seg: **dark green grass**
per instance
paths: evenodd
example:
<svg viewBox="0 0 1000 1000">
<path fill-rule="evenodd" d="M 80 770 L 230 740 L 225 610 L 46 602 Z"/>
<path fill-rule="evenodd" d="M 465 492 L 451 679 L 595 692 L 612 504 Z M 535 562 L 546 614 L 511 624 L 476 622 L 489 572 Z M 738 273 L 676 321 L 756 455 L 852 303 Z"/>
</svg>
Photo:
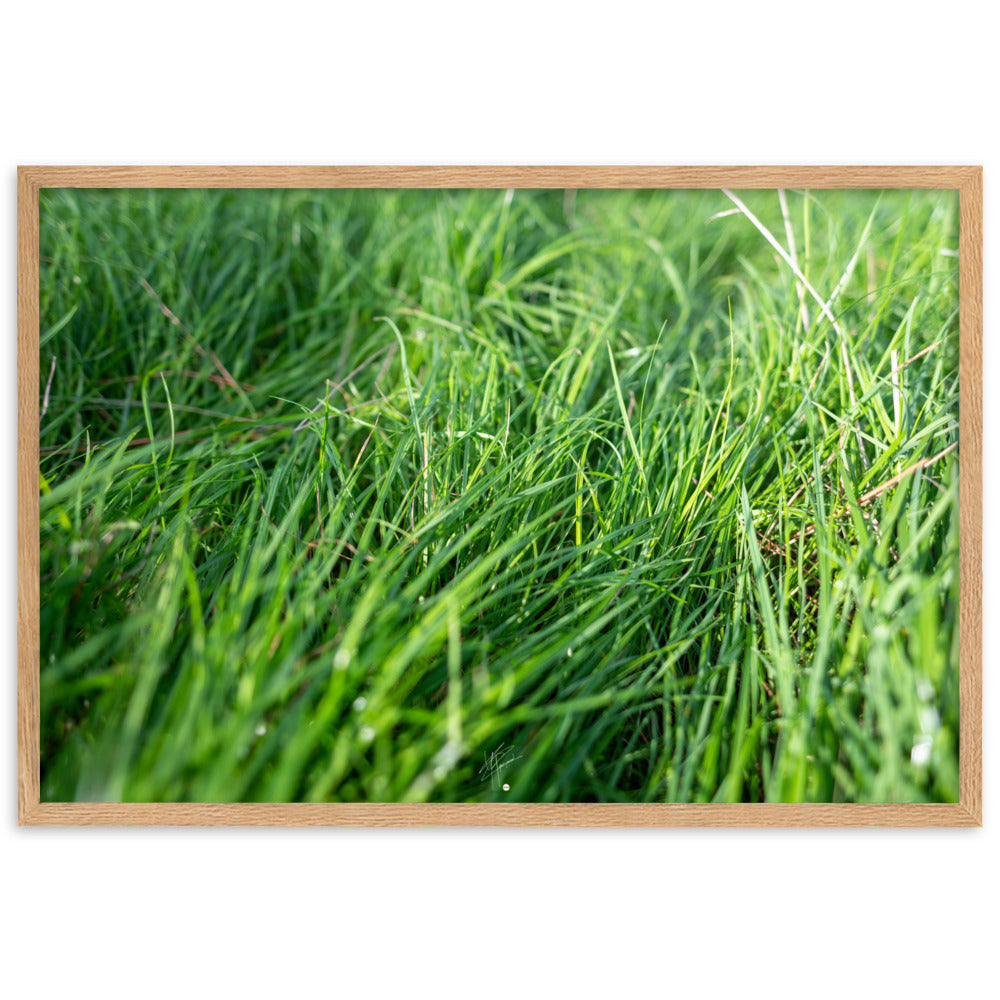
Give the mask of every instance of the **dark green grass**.
<svg viewBox="0 0 1000 1000">
<path fill-rule="evenodd" d="M 957 198 L 950 192 L 788 192 L 786 220 L 774 191 L 738 196 L 785 249 L 792 230 L 798 266 L 825 300 L 848 271 L 827 317 L 745 213 L 709 218 L 734 206 L 721 192 L 44 192 L 41 203 L 41 735 L 43 800 L 162 801 L 919 801 L 957 798 L 957 450 L 957 373 Z M 898 360 L 899 410 L 894 409 L 892 351 Z"/>
</svg>

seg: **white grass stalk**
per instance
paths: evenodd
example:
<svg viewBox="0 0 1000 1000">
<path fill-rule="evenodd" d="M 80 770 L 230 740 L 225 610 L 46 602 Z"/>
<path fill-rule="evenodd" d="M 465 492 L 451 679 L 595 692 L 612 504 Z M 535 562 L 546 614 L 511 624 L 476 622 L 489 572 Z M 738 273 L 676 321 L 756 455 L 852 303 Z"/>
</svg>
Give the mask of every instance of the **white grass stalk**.
<svg viewBox="0 0 1000 1000">
<path fill-rule="evenodd" d="M 715 213 L 706 220 L 706 224 L 710 223 L 719 219 L 735 215 L 741 214 L 739 209 L 735 208 L 733 209 L 725 210 Z"/>
<path fill-rule="evenodd" d="M 875 313 L 875 306 L 873 301 L 875 293 L 876 269 L 876 259 L 874 249 L 870 243 L 867 250 L 867 296 L 870 307 L 868 314 L 868 321 L 871 322 Z"/>
<path fill-rule="evenodd" d="M 56 357 L 53 356 L 49 375 L 46 384 L 41 412 L 40 411 L 39 423 L 44 418 L 49 407 L 50 396 L 50 392 L 56 368 Z"/>
<path fill-rule="evenodd" d="M 739 211 L 747 217 L 793 271 L 830 321 L 835 331 L 843 338 L 843 332 L 827 304 L 811 284 L 786 251 L 766 227 L 737 196 L 727 189 L 722 189 L 722 193 L 732 200 Z"/>
<path fill-rule="evenodd" d="M 898 351 L 894 349 L 890 351 L 891 367 L 891 376 L 893 399 L 894 426 L 897 439 L 900 433 L 901 421 L 901 402 L 899 372 L 898 357 Z"/>
<path fill-rule="evenodd" d="M 840 339 L 841 351 L 852 409 L 856 408 L 857 403 L 845 334 L 827 304 L 819 294 L 789 255 L 767 228 L 736 195 L 726 188 L 721 191 L 727 196 L 758 230 L 792 270 L 813 298 L 819 305 L 822 313 L 827 317 Z M 855 429 L 862 461 L 866 469 L 868 464 L 863 445 L 860 429 L 855 424 Z"/>
<path fill-rule="evenodd" d="M 798 268 L 797 252 L 784 189 L 778 189 L 778 196 L 784 221 L 789 254 L 794 266 Z M 797 279 L 796 283 L 799 299 L 799 312 L 803 325 L 803 329 L 808 332 L 810 324 L 810 318 L 805 303 L 805 289 L 801 281 Z"/>
</svg>

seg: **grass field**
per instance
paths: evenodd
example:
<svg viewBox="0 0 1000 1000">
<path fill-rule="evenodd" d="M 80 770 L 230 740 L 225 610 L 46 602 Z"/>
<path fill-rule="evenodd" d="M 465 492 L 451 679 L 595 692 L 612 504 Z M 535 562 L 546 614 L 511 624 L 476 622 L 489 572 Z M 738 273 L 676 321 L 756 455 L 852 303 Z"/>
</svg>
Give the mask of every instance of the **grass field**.
<svg viewBox="0 0 1000 1000">
<path fill-rule="evenodd" d="M 958 346 L 957 197 L 954 192 L 410 192 L 50 191 L 41 198 L 41 735 L 42 801 L 956 801 L 958 789 Z"/>
</svg>

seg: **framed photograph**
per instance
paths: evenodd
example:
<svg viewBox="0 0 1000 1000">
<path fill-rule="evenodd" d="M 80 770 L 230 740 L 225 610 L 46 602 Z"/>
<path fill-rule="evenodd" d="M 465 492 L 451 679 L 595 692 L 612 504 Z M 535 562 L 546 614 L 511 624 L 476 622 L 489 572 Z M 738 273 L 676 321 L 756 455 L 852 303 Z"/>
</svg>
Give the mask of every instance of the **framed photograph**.
<svg viewBox="0 0 1000 1000">
<path fill-rule="evenodd" d="M 21 824 L 134 825 L 976 826 L 981 824 L 982 178 L 981 167 L 37 167 L 18 170 L 18 813 Z"/>
</svg>

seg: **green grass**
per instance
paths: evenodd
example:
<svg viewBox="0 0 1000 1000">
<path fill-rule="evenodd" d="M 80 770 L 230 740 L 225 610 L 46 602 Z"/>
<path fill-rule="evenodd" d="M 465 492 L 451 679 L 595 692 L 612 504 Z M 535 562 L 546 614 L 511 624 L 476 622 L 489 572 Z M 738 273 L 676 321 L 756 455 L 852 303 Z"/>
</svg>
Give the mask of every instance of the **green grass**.
<svg viewBox="0 0 1000 1000">
<path fill-rule="evenodd" d="M 366 192 L 42 191 L 41 208 L 41 736 L 43 801 L 955 801 L 958 789 L 957 198 L 953 192 L 791 192 L 736 195 L 824 300 L 841 287 L 824 312 L 757 226 L 721 192 Z"/>
</svg>

